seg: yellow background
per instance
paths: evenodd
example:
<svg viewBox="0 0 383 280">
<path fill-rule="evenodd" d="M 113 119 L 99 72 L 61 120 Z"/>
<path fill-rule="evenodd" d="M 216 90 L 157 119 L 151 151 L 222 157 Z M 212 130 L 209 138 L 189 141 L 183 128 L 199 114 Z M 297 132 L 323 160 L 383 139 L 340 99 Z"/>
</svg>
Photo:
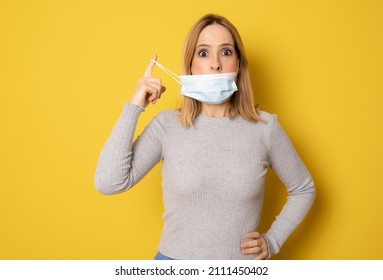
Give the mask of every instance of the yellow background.
<svg viewBox="0 0 383 280">
<path fill-rule="evenodd" d="M 129 192 L 115 196 L 103 196 L 94 190 L 93 179 L 98 155 L 121 111 L 123 103 L 129 100 L 152 55 L 157 52 L 160 63 L 179 73 L 181 52 L 185 35 L 193 23 L 205 13 L 214 12 L 228 17 L 239 29 L 247 51 L 256 99 L 266 111 L 276 114 L 314 177 L 318 192 L 316 201 L 308 216 L 273 259 L 383 259 L 383 190 L 381 181 L 383 152 L 382 122 L 383 118 L 383 2 L 378 0 L 343 1 L 339 0 L 306 1 L 302 0 L 215 1 L 197 0 L 189 1 L 0 1 L 0 259 L 152 259 L 156 251 L 162 227 L 161 178 L 159 165 L 137 186 Z M 277 177 L 270 172 L 267 178 L 265 202 L 261 230 L 266 230 L 284 203 L 286 192 Z M 153 74 L 161 78 L 169 90 L 156 105 L 148 107 L 140 119 L 138 133 L 158 111 L 175 108 L 180 104 L 178 85 L 157 68 Z"/>
</svg>

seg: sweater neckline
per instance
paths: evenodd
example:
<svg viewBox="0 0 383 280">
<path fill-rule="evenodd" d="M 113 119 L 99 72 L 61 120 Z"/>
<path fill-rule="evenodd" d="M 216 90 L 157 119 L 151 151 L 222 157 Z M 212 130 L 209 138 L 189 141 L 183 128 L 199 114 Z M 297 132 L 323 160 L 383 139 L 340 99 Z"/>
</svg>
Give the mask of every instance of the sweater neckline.
<svg viewBox="0 0 383 280">
<path fill-rule="evenodd" d="M 206 115 L 200 114 L 199 114 L 196 119 L 204 122 L 215 123 L 227 123 L 236 119 L 239 116 L 237 116 L 232 119 L 231 119 L 228 117 L 211 117 Z"/>
</svg>

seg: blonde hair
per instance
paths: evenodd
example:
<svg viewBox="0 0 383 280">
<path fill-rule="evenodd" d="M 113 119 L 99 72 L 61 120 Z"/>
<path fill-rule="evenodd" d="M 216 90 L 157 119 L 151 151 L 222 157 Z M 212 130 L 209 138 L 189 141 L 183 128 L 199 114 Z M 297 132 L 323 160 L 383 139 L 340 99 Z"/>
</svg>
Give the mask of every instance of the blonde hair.
<svg viewBox="0 0 383 280">
<path fill-rule="evenodd" d="M 189 32 L 185 40 L 182 56 L 181 67 L 181 71 L 182 75 L 191 75 L 191 66 L 199 36 L 202 30 L 206 27 L 213 24 L 219 24 L 225 27 L 230 32 L 235 44 L 235 50 L 239 60 L 239 68 L 236 81 L 238 90 L 229 100 L 229 118 L 232 119 L 238 114 L 250 122 L 263 121 L 257 112 L 258 106 L 255 106 L 253 94 L 248 71 L 248 63 L 242 41 L 236 28 L 225 18 L 221 16 L 212 14 L 207 14 L 195 23 Z M 194 119 L 198 116 L 201 111 L 201 102 L 191 98 L 184 96 L 183 103 L 180 110 L 179 118 L 182 126 L 187 128 L 193 126 Z"/>
</svg>

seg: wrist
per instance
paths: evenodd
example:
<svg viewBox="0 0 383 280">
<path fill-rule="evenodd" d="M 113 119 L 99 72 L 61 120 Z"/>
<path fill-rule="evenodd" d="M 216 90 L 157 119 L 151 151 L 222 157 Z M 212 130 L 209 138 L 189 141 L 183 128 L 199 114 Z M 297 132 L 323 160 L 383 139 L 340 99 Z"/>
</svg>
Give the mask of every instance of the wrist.
<svg viewBox="0 0 383 280">
<path fill-rule="evenodd" d="M 129 103 L 133 105 L 135 105 L 141 107 L 142 109 L 146 109 L 144 108 L 146 107 L 144 103 L 136 100 L 133 98 Z"/>
<path fill-rule="evenodd" d="M 266 260 L 270 258 L 271 256 L 270 251 L 269 244 L 268 240 L 264 237 L 263 238 L 266 244 L 267 251 L 267 255 Z"/>
<path fill-rule="evenodd" d="M 141 109 L 141 111 L 145 111 L 145 107 L 137 103 L 133 102 L 129 102 L 126 104 L 129 104 L 137 107 Z"/>
</svg>

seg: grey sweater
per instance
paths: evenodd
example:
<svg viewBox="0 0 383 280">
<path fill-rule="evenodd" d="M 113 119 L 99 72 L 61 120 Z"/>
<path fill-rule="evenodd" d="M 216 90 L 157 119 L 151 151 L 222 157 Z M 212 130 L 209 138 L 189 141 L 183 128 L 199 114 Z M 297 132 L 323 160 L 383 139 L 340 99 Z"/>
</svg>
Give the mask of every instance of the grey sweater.
<svg viewBox="0 0 383 280">
<path fill-rule="evenodd" d="M 266 122 L 249 122 L 238 116 L 231 120 L 227 118 L 211 118 L 200 114 L 195 120 L 195 126 L 187 129 L 182 127 L 177 118 L 178 111 L 170 110 L 159 113 L 149 124 L 138 138 L 133 142 L 134 133 L 139 116 L 143 109 L 132 104 L 125 104 L 124 109 L 109 138 L 101 151 L 95 176 L 95 184 L 98 191 L 104 194 L 116 194 L 127 190 L 139 182 L 158 162 L 162 160 L 162 182 L 164 210 L 164 226 L 158 250 L 166 256 L 177 259 L 252 259 L 255 255 L 241 255 L 240 242 L 246 241 L 246 232 L 257 231 L 261 214 L 264 190 L 264 180 L 268 169 L 272 168 L 285 185 L 288 195 L 287 202 L 267 232 L 262 235 L 268 240 L 270 255 L 276 254 L 285 241 L 302 220 L 312 205 L 315 195 L 315 188 L 311 176 L 278 122 L 276 116 L 263 112 L 259 114 Z"/>
</svg>

